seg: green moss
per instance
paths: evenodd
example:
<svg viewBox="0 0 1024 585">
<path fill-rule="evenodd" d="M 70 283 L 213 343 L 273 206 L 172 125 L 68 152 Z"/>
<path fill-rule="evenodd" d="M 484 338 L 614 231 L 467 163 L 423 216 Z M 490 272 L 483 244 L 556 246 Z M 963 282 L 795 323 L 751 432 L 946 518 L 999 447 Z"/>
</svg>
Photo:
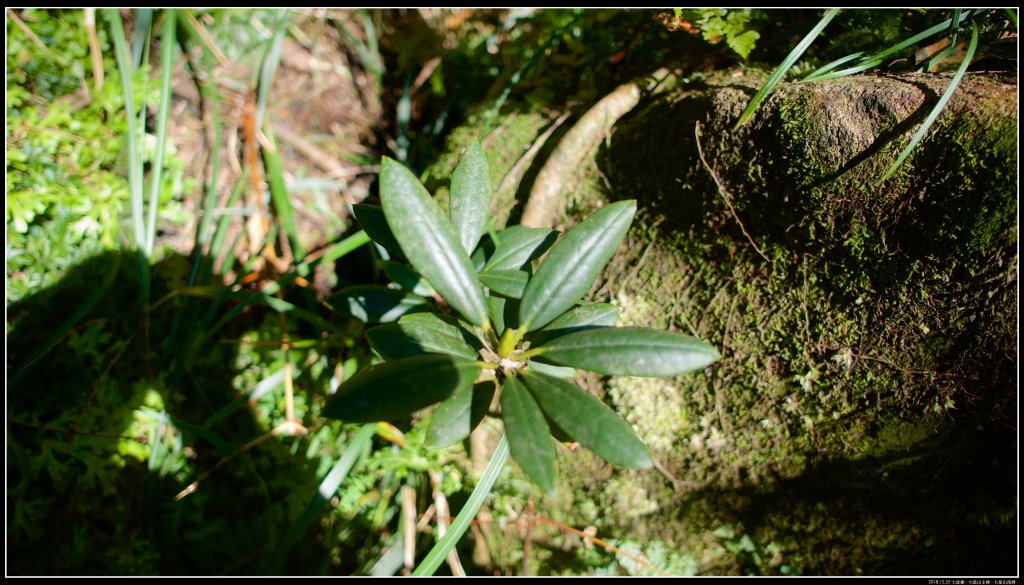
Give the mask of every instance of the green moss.
<svg viewBox="0 0 1024 585">
<path fill-rule="evenodd" d="M 917 574 L 997 566 L 1002 560 L 976 558 L 1013 524 L 997 511 L 1014 507 L 1013 493 L 975 477 L 953 490 L 938 487 L 966 469 L 985 469 L 1014 484 L 1006 448 L 989 455 L 969 429 L 1013 421 L 1015 376 L 1016 204 L 1013 183 L 1015 103 L 997 90 L 1002 78 L 972 77 L 907 165 L 881 187 L 877 182 L 923 114 L 921 94 L 942 92 L 943 80 L 913 77 L 903 81 L 853 78 L 832 83 L 786 86 L 737 134 L 730 129 L 760 77 L 709 76 L 703 89 L 683 90 L 661 97 L 623 119 L 595 157 L 585 162 L 568 190 L 563 227 L 608 201 L 635 197 L 641 206 L 637 221 L 589 297 L 620 306 L 620 324 L 664 328 L 691 334 L 718 346 L 724 359 L 702 372 L 673 379 L 584 378 L 585 386 L 612 405 L 637 429 L 665 473 L 613 469 L 582 451 L 559 455 L 560 496 L 542 502 L 544 514 L 575 527 L 594 525 L 606 536 L 663 542 L 693 553 L 701 573 L 824 574 L 894 573 L 915 565 Z M 702 121 L 704 156 L 726 187 L 721 194 L 690 138 L 697 120 Z M 954 533 L 982 534 L 983 525 L 992 534 L 968 545 L 977 552 L 950 554 Z M 983 498 L 964 518 L 956 518 L 957 499 L 967 492 Z M 715 536 L 726 525 L 732 537 Z"/>
<path fill-rule="evenodd" d="M 539 113 L 519 113 L 511 114 L 486 136 L 479 135 L 488 118 L 488 111 L 484 110 L 470 116 L 467 123 L 453 131 L 449 136 L 442 156 L 426 169 L 424 183 L 443 205 L 447 204 L 449 186 L 448 182 L 466 147 L 474 140 L 481 140 L 488 161 L 493 192 L 490 217 L 494 229 L 502 229 L 507 222 L 511 211 L 516 203 L 516 185 L 503 181 L 550 121 Z"/>
</svg>

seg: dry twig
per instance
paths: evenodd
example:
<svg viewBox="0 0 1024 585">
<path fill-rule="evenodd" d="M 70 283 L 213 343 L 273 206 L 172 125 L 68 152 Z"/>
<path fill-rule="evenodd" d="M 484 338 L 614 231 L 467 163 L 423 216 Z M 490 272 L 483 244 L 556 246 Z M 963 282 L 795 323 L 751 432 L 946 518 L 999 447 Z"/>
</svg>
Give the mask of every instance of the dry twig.
<svg viewBox="0 0 1024 585">
<path fill-rule="evenodd" d="M 726 189 L 718 176 L 706 160 L 704 156 L 700 140 L 701 132 L 700 122 L 695 123 L 695 133 L 696 143 L 700 160 L 711 175 L 716 184 L 732 215 L 748 240 L 760 256 L 770 263 L 772 262 L 757 245 L 739 218 L 731 202 Z"/>
</svg>

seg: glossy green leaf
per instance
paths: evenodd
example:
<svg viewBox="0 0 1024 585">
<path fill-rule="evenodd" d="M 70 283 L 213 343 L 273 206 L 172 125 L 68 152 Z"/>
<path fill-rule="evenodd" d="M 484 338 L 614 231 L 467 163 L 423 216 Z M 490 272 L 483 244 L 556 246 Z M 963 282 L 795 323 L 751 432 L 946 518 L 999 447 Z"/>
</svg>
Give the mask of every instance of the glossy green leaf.
<svg viewBox="0 0 1024 585">
<path fill-rule="evenodd" d="M 521 269 L 534 259 L 538 258 L 554 244 L 558 236 L 558 231 L 545 228 L 526 228 L 502 239 L 485 266 L 483 271 L 516 270 Z"/>
<path fill-rule="evenodd" d="M 424 297 L 433 297 L 435 292 L 428 282 L 413 270 L 406 265 L 393 262 L 386 262 L 384 265 L 384 272 L 390 279 L 404 289 Z"/>
<path fill-rule="evenodd" d="M 451 225 L 436 203 L 414 175 L 397 161 L 384 157 L 380 173 L 380 194 L 388 224 L 412 266 L 429 282 L 442 298 L 474 325 L 483 326 L 487 323 L 487 311 L 482 288 L 468 255 L 457 238 Z"/>
<path fill-rule="evenodd" d="M 509 298 L 521 298 L 529 280 L 529 276 L 524 270 L 485 270 L 478 273 L 478 277 L 483 284 L 493 292 Z"/>
<path fill-rule="evenodd" d="M 363 231 L 375 242 L 399 258 L 404 258 L 399 244 L 388 225 L 383 209 L 379 206 L 367 204 L 353 204 L 352 209 L 356 219 Z"/>
<path fill-rule="evenodd" d="M 491 238 L 489 237 L 483 239 L 470 257 L 474 269 L 478 272 L 483 269 L 496 248 L 496 246 Z"/>
<path fill-rule="evenodd" d="M 607 327 L 614 326 L 618 316 L 618 308 L 608 303 L 586 303 L 575 307 L 558 317 L 541 330 L 530 333 L 526 337 L 534 347 L 539 346 L 548 341 L 569 333 L 597 327 Z"/>
<path fill-rule="evenodd" d="M 567 379 L 574 377 L 577 374 L 575 368 L 556 366 L 531 360 L 528 359 L 526 369 L 545 374 L 556 378 Z"/>
<path fill-rule="evenodd" d="M 512 456 L 523 471 L 549 495 L 555 492 L 554 446 L 544 415 L 529 391 L 516 377 L 507 377 L 503 385 L 501 400 L 503 418 Z"/>
<path fill-rule="evenodd" d="M 519 317 L 520 323 L 531 331 L 542 328 L 570 308 L 586 294 L 601 270 L 613 255 L 626 234 L 636 210 L 636 201 L 628 200 L 608 205 L 569 231 L 552 248 L 537 270 L 523 294 Z"/>
<path fill-rule="evenodd" d="M 396 323 L 375 327 L 366 332 L 366 336 L 372 347 L 387 361 L 431 353 L 438 353 L 460 357 L 472 360 L 478 358 L 478 352 L 467 342 L 466 335 L 458 326 L 444 321 L 439 317 L 430 313 L 422 313 L 404 316 Z"/>
<path fill-rule="evenodd" d="M 427 306 L 425 299 L 419 296 L 377 285 L 360 285 L 345 288 L 331 296 L 327 299 L 327 303 L 335 312 L 369 323 L 380 322 L 384 323 L 396 321 L 402 316 L 409 312 L 426 310 Z"/>
<path fill-rule="evenodd" d="M 471 257 L 475 269 L 478 271 L 482 270 L 489 261 L 496 250 L 498 244 L 518 233 L 530 229 L 520 225 L 514 225 L 496 233 L 497 243 L 495 242 L 495 238 L 487 237 L 482 239 Z"/>
<path fill-rule="evenodd" d="M 644 468 L 652 466 L 652 462 L 647 449 L 636 435 L 631 426 L 620 416 L 597 398 L 569 382 L 527 369 L 522 376 L 523 382 L 529 390 L 546 416 L 557 424 L 564 433 L 610 463 L 627 467 Z"/>
<path fill-rule="evenodd" d="M 483 367 L 479 362 L 444 355 L 430 354 L 386 362 L 361 371 L 340 386 L 337 393 L 328 402 L 323 411 L 323 416 L 350 422 L 366 422 L 391 421 L 402 418 L 429 405 L 442 401 L 461 389 L 472 386 Z"/>
<path fill-rule="evenodd" d="M 536 358 L 559 365 L 585 369 L 608 375 L 649 376 L 672 376 L 700 369 L 719 359 L 720 355 L 714 347 L 688 335 L 672 332 L 641 328 L 626 328 L 606 327 L 571 333 L 550 341 L 538 348 L 530 348 L 539 354 Z"/>
<path fill-rule="evenodd" d="M 452 175 L 449 203 L 449 218 L 467 255 L 472 253 L 484 231 L 491 200 L 491 187 L 487 161 L 483 151 L 478 141 L 474 141 L 468 148 Z"/>
<path fill-rule="evenodd" d="M 505 315 L 507 308 L 508 300 L 502 297 L 489 295 L 486 300 L 488 307 L 489 316 L 494 326 L 495 335 L 501 335 L 505 329 Z"/>
<path fill-rule="evenodd" d="M 426 444 L 431 447 L 442 448 L 456 443 L 468 437 L 472 431 L 485 417 L 496 387 L 493 381 L 485 381 L 467 388 L 461 389 L 439 404 L 433 414 L 427 431 Z"/>
</svg>

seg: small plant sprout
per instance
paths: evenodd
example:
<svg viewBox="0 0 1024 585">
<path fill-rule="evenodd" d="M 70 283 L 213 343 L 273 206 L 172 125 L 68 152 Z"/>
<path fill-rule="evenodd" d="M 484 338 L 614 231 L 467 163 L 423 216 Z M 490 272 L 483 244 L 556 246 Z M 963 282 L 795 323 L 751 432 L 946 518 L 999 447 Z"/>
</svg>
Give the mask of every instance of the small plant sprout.
<svg viewBox="0 0 1024 585">
<path fill-rule="evenodd" d="M 385 362 L 362 371 L 340 386 L 325 408 L 323 415 L 351 422 L 395 421 L 436 403 L 427 435 L 430 446 L 445 447 L 466 438 L 489 412 L 496 395 L 510 452 L 523 471 L 547 493 L 555 492 L 555 449 L 552 436 L 577 442 L 612 464 L 643 469 L 653 464 L 647 449 L 624 419 L 598 399 L 569 381 L 579 368 L 607 375 L 672 376 L 704 368 L 721 357 L 713 346 L 681 333 L 614 326 L 618 310 L 610 304 L 580 301 L 623 240 L 637 208 L 632 199 L 609 204 L 560 237 L 555 230 L 514 226 L 483 240 L 491 197 L 487 163 L 481 145 L 473 143 L 453 174 L 448 214 L 442 209 L 412 173 L 396 161 L 384 157 L 380 174 L 381 207 L 357 205 L 357 221 L 391 260 L 389 273 L 405 290 L 366 286 L 343 289 L 327 300 L 334 310 L 365 321 L 383 323 L 366 331 L 368 340 Z"/>
</svg>

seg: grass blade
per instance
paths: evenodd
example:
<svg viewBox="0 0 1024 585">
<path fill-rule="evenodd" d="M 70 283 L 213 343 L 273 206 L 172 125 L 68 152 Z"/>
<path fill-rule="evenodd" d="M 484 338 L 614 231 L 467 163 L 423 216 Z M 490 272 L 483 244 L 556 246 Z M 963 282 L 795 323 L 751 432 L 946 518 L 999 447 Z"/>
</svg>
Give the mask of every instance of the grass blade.
<svg viewBox="0 0 1024 585">
<path fill-rule="evenodd" d="M 272 201 L 279 222 L 288 240 L 294 263 L 301 263 L 304 259 L 305 255 L 300 241 L 289 194 L 286 187 L 283 175 L 283 166 L 279 152 L 276 145 L 270 124 L 265 124 L 264 133 L 271 147 L 262 149 Z"/>
<path fill-rule="evenodd" d="M 413 572 L 412 576 L 430 576 L 434 573 L 467 530 L 490 492 L 509 454 L 507 436 L 503 434 L 486 468 L 480 481 L 474 489 L 466 503 L 448 529 Z"/>
<path fill-rule="evenodd" d="M 818 23 L 801 41 L 775 70 L 767 81 L 751 100 L 735 125 L 734 129 L 738 128 L 747 122 L 759 106 L 786 74 L 827 25 L 838 13 L 840 9 L 828 9 Z"/>
<path fill-rule="evenodd" d="M 978 43 L 978 32 L 976 24 L 971 22 L 972 36 L 962 63 L 953 77 L 949 86 L 942 95 L 929 115 L 893 164 L 877 183 L 881 183 L 891 176 L 905 160 L 922 139 L 945 107 L 964 75 L 975 53 Z"/>
<path fill-rule="evenodd" d="M 131 80 L 132 74 L 131 63 L 121 17 L 117 9 L 105 9 L 104 14 L 110 26 L 115 50 L 115 55 L 121 80 L 125 114 L 127 119 L 128 163 L 128 177 L 131 212 L 136 249 L 140 264 L 141 306 L 148 304 L 150 280 L 148 257 L 146 253 L 143 208 L 144 202 L 142 170 L 143 165 L 135 122 L 135 110 Z"/>
<path fill-rule="evenodd" d="M 176 46 L 175 38 L 177 18 L 175 9 L 167 9 L 164 13 L 163 25 L 161 29 L 161 76 L 160 99 L 157 124 L 157 138 L 155 154 L 151 170 L 152 179 L 150 191 L 146 237 L 146 255 L 152 257 L 154 250 L 157 212 L 161 185 L 163 160 L 166 142 L 167 126 L 167 121 L 170 105 L 174 53 Z"/>
<path fill-rule="evenodd" d="M 135 12 L 135 21 L 131 51 L 133 69 L 140 67 L 143 61 L 143 57 L 152 24 L 154 10 L 149 8 L 144 9 L 140 9 Z"/>
<path fill-rule="evenodd" d="M 263 57 L 259 71 L 257 97 L 257 113 L 255 123 L 256 128 L 263 128 L 263 120 L 266 109 L 266 104 L 272 82 L 280 57 L 282 43 L 291 19 L 289 9 L 284 9 L 281 14 L 277 23 L 271 40 Z"/>
<path fill-rule="evenodd" d="M 804 77 L 803 81 L 810 81 L 815 80 L 818 76 L 823 75 L 833 70 L 840 65 L 861 57 L 865 54 L 861 51 L 838 59 L 817 69 Z"/>
<path fill-rule="evenodd" d="M 353 439 L 345 448 L 344 452 L 338 461 L 320 484 L 316 493 L 296 520 L 289 529 L 284 539 L 271 556 L 265 560 L 261 572 L 269 572 L 273 565 L 282 562 L 283 556 L 299 538 L 310 526 L 325 503 L 334 495 L 372 439 L 376 428 L 376 424 L 367 424 L 360 428 Z"/>
<path fill-rule="evenodd" d="M 813 78 L 809 77 L 803 79 L 800 83 L 819 81 L 825 81 L 851 75 L 862 72 L 875 67 L 881 64 L 882 60 L 872 60 L 849 68 L 824 74 Z"/>
</svg>

